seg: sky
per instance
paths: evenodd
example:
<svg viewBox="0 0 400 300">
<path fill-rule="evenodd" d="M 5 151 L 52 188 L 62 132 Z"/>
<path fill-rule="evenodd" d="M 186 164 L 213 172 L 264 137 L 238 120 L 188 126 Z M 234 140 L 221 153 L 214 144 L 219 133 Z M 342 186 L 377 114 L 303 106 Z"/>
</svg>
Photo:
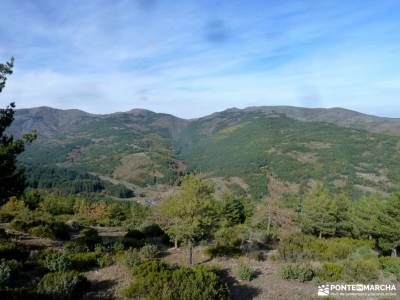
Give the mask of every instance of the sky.
<svg viewBox="0 0 400 300">
<path fill-rule="evenodd" d="M 309 107 L 342 107 L 380 116 L 400 117 L 400 1 L 380 0 L 345 1 L 313 0 L 302 1 L 290 0 L 199 0 L 195 1 L 185 0 L 84 0 L 0 0 L 0 62 L 6 62 L 11 56 L 15 57 L 14 73 L 7 82 L 6 88 L 0 95 L 0 108 L 15 100 L 17 108 L 48 106 L 62 109 L 77 108 L 93 113 L 108 113 L 140 108 L 192 118 L 233 107 L 243 108 L 249 106 L 286 105 Z"/>
</svg>

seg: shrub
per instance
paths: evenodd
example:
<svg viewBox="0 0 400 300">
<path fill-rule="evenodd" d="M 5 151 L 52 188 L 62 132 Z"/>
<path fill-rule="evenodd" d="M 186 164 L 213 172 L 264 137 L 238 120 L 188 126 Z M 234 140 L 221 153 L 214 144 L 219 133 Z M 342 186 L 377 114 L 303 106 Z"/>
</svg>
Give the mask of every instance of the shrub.
<svg viewBox="0 0 400 300">
<path fill-rule="evenodd" d="M 11 276 L 11 269 L 9 265 L 4 261 L 3 261 L 1 262 L 0 263 L 0 287 L 3 286 L 5 286 Z"/>
<path fill-rule="evenodd" d="M 129 267 L 136 267 L 141 264 L 141 257 L 139 252 L 137 249 L 129 248 L 124 254 L 122 257 L 121 262 L 125 265 Z"/>
<path fill-rule="evenodd" d="M 397 281 L 400 281 L 400 258 L 396 257 L 390 257 L 386 256 L 384 257 L 380 257 L 379 260 L 380 264 L 384 271 L 395 275 Z"/>
<path fill-rule="evenodd" d="M 108 253 L 105 253 L 101 255 L 97 258 L 97 265 L 101 268 L 103 268 L 112 265 L 114 262 L 113 256 L 112 255 Z"/>
<path fill-rule="evenodd" d="M 238 275 L 241 280 L 251 281 L 253 278 L 253 273 L 251 269 L 247 265 L 241 264 L 240 263 L 238 271 Z"/>
<path fill-rule="evenodd" d="M 220 300 L 229 299 L 229 294 L 227 286 L 222 282 L 215 272 L 201 267 L 182 267 L 170 266 L 164 262 L 156 261 L 149 261 L 135 268 L 133 272 L 135 280 L 123 293 L 125 297 L 143 299 L 155 299 L 171 300 L 176 299 L 189 300 L 193 299 L 202 300 L 211 300 L 216 299 Z"/>
<path fill-rule="evenodd" d="M 228 245 L 211 245 L 206 248 L 205 253 L 209 256 L 213 258 L 216 257 L 225 257 L 223 256 L 230 257 L 236 257 L 241 255 L 243 251 L 239 248 L 234 246 Z"/>
<path fill-rule="evenodd" d="M 340 264 L 327 262 L 323 264 L 321 268 L 317 270 L 317 275 L 320 280 L 324 282 L 336 282 L 340 280 L 341 278 L 343 268 Z"/>
<path fill-rule="evenodd" d="M 375 281 L 379 278 L 379 263 L 375 260 L 371 259 L 367 260 L 363 259 L 358 259 L 356 260 L 351 260 L 345 261 L 343 265 L 342 276 L 342 280 L 346 282 L 354 282 L 367 283 L 371 283 Z"/>
<path fill-rule="evenodd" d="M 68 258 L 71 262 L 71 268 L 75 270 L 87 270 L 98 266 L 97 263 L 97 259 L 99 255 L 98 253 L 94 252 L 84 252 L 82 253 L 76 253 L 70 254 L 69 253 Z"/>
<path fill-rule="evenodd" d="M 44 262 L 44 266 L 48 269 L 53 272 L 62 272 L 67 270 L 71 265 L 71 261 L 64 255 L 60 253 L 52 253 L 54 254 L 47 255 L 45 258 Z"/>
<path fill-rule="evenodd" d="M 39 294 L 42 294 L 50 297 L 54 299 L 73 299 L 78 297 L 89 287 L 89 283 L 85 277 L 79 273 L 74 271 L 68 272 L 61 272 L 49 273 L 44 276 L 40 281 L 37 289 Z"/>
<path fill-rule="evenodd" d="M 64 243 L 64 248 L 65 252 L 69 254 L 76 253 L 85 252 L 89 251 L 89 248 L 87 246 L 87 245 L 79 243 L 74 241 L 72 241 Z"/>
<path fill-rule="evenodd" d="M 315 273 L 312 267 L 308 264 L 289 264 L 285 266 L 284 266 L 281 272 L 282 276 L 282 278 L 288 280 L 293 279 L 301 281 L 301 282 L 310 281 L 314 278 Z"/>
<path fill-rule="evenodd" d="M 304 235 L 305 234 L 295 232 L 285 236 L 281 239 L 278 248 L 278 252 L 281 258 L 287 261 L 295 261 L 313 257 L 310 249 L 311 247 L 311 243 L 313 242 L 314 238 L 310 236 Z"/>
<path fill-rule="evenodd" d="M 145 259 L 154 259 L 159 255 L 159 251 L 157 246 L 152 244 L 147 244 L 143 246 L 140 251 L 140 255 Z"/>
<path fill-rule="evenodd" d="M 53 239 L 54 238 L 53 233 L 51 229 L 48 225 L 41 225 L 33 227 L 29 230 L 30 234 L 31 234 L 38 237 L 51 238 Z"/>
<path fill-rule="evenodd" d="M 84 246 L 88 246 L 88 249 L 93 250 L 96 244 L 97 244 L 101 243 L 101 239 L 98 234 L 98 233 L 95 229 L 88 227 L 83 229 L 82 229 L 79 234 L 75 239 L 74 241 Z"/>
</svg>

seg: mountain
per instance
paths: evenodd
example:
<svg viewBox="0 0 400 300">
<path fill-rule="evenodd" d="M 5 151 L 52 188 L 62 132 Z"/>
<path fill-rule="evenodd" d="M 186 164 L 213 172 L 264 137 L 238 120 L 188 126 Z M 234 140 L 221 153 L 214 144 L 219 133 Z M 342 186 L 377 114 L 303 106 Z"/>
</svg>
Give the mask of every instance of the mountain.
<svg viewBox="0 0 400 300">
<path fill-rule="evenodd" d="M 34 128 L 38 130 L 40 137 L 21 157 L 21 162 L 33 170 L 47 169 L 66 170 L 89 174 L 114 183 L 120 183 L 137 191 L 145 197 L 161 198 L 168 193 L 169 186 L 186 170 L 199 172 L 214 181 L 219 192 L 234 191 L 260 198 L 266 193 L 276 196 L 293 192 L 301 192 L 315 185 L 317 181 L 325 182 L 330 188 L 356 195 L 373 192 L 385 193 L 393 189 L 400 181 L 400 120 L 371 116 L 339 108 L 321 109 L 276 106 L 272 107 L 251 107 L 243 109 L 230 109 L 197 119 L 186 120 L 170 115 L 139 109 L 105 115 L 95 115 L 76 110 L 59 110 L 45 107 L 18 110 L 11 131 L 16 135 Z M 31 181 L 40 186 L 40 182 L 34 177 Z"/>
</svg>

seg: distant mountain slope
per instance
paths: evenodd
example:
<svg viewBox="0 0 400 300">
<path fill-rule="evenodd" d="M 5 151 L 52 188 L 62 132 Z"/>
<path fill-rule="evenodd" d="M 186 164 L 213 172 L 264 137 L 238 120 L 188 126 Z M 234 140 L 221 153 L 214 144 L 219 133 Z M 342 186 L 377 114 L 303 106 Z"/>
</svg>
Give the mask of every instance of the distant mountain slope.
<svg viewBox="0 0 400 300">
<path fill-rule="evenodd" d="M 213 177 L 228 177 L 237 176 L 242 178 L 249 184 L 253 195 L 260 196 L 266 191 L 266 173 L 269 177 L 269 181 L 285 186 L 283 192 L 298 191 L 313 185 L 316 180 L 325 182 L 333 189 L 359 194 L 363 192 L 388 191 L 400 182 L 400 141 L 398 137 L 373 133 L 368 131 L 342 127 L 327 122 L 301 121 L 290 118 L 278 110 L 266 110 L 262 109 L 232 109 L 193 121 L 184 131 L 176 147 L 181 158 L 187 163 L 188 167 Z"/>
<path fill-rule="evenodd" d="M 250 192 L 256 199 L 266 192 L 267 173 L 270 193 L 282 193 L 301 190 L 313 185 L 316 180 L 326 181 L 331 188 L 357 194 L 376 191 L 385 192 L 394 188 L 400 181 L 400 120 L 370 116 L 339 108 L 327 109 L 313 109 L 279 106 L 273 107 L 251 107 L 244 109 L 230 109 L 201 118 L 188 120 L 140 109 L 106 115 L 95 115 L 76 110 L 59 110 L 46 107 L 18 110 L 11 132 L 16 134 L 36 128 L 41 138 L 31 146 L 21 158 L 22 162 L 31 166 L 64 168 L 98 175 L 143 187 L 174 182 L 177 175 L 186 169 L 181 160 L 186 163 L 189 169 L 201 172 L 226 188 L 237 191 Z"/>
</svg>

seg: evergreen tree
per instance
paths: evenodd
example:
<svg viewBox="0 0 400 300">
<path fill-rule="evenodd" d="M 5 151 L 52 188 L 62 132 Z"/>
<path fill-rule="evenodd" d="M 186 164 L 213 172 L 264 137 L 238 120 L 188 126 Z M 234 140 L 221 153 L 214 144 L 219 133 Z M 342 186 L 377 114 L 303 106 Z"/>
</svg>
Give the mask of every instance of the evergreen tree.
<svg viewBox="0 0 400 300">
<path fill-rule="evenodd" d="M 333 211 L 335 219 L 335 236 L 352 236 L 354 225 L 353 227 L 351 204 L 348 198 L 345 194 L 337 194 L 333 199 Z"/>
<path fill-rule="evenodd" d="M 378 242 L 381 248 L 386 251 L 390 250 L 392 256 L 397 256 L 397 249 L 400 245 L 400 190 L 392 193 L 385 203 L 383 213 L 378 215 L 378 224 L 377 231 L 380 235 Z"/>
<path fill-rule="evenodd" d="M 6 130 L 12 123 L 14 119 L 14 112 L 15 104 L 12 103 L 4 109 L 0 109 L 0 204 L 5 202 L 10 196 L 17 196 L 21 194 L 25 188 L 25 179 L 23 170 L 17 168 L 17 155 L 24 151 L 25 145 L 27 143 L 31 143 L 36 137 L 36 132 L 34 131 L 31 133 L 22 135 L 20 139 L 14 140 L 13 136 L 6 134 Z M 13 60 L 12 58 L 11 61 L 4 64 L 0 64 L 0 92 L 4 89 L 7 78 L 7 75 L 12 74 Z"/>
<path fill-rule="evenodd" d="M 320 237 L 327 236 L 333 236 L 336 231 L 336 223 L 334 202 L 333 201 L 330 194 L 326 188 L 319 184 L 316 190 L 308 193 L 305 197 L 302 210 L 300 219 L 302 231 L 306 233 L 315 235 Z"/>
<path fill-rule="evenodd" d="M 354 229 L 358 234 L 362 238 L 366 238 L 370 239 L 374 238 L 378 239 L 380 235 L 378 223 L 382 217 L 380 216 L 383 212 L 385 202 L 380 195 L 375 194 L 371 196 L 362 198 L 355 202 L 353 206 L 353 223 Z"/>
<path fill-rule="evenodd" d="M 215 219 L 215 203 L 212 196 L 213 190 L 212 184 L 203 181 L 198 177 L 192 175 L 188 175 L 183 178 L 179 192 L 175 196 L 170 198 L 163 203 L 160 208 L 161 217 L 166 225 L 168 234 L 175 239 L 186 242 L 188 249 L 188 263 L 192 264 L 193 243 L 197 240 L 206 237 L 210 232 Z"/>
</svg>

